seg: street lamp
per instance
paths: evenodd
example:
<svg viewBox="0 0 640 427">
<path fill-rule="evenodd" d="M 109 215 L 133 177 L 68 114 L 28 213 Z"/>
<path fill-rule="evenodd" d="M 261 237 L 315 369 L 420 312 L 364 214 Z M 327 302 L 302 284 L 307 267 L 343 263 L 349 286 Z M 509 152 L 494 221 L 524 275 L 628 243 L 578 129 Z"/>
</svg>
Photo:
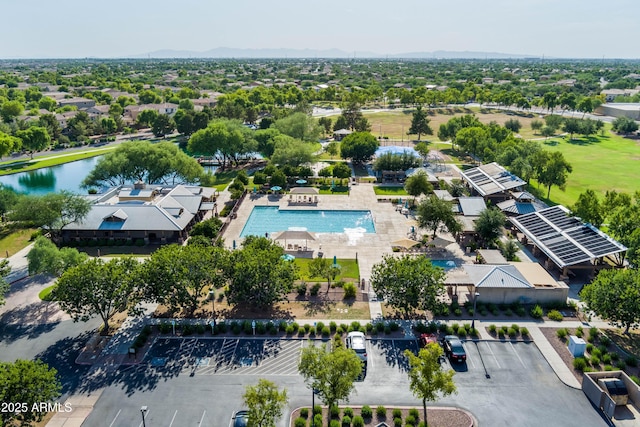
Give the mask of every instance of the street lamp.
<svg viewBox="0 0 640 427">
<path fill-rule="evenodd" d="M 475 324 L 476 310 L 476 306 L 477 300 L 480 295 L 478 292 L 475 292 L 474 298 L 473 309 L 472 323 L 471 326 L 472 332 L 475 328 Z"/>
<path fill-rule="evenodd" d="M 140 410 L 141 411 L 142 421 L 143 427 L 146 427 L 145 416 L 148 411 L 148 410 L 147 406 L 142 406 Z"/>
<path fill-rule="evenodd" d="M 215 292 L 212 290 L 210 290 L 208 296 L 211 301 L 212 305 L 212 318 L 215 318 L 215 309 L 214 305 L 215 297 Z"/>
</svg>

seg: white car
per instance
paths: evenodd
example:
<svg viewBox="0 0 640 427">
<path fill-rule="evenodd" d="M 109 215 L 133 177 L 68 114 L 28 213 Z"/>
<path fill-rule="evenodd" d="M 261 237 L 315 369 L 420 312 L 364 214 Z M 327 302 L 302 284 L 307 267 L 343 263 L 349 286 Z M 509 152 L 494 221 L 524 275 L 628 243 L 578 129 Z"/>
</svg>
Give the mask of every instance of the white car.
<svg viewBox="0 0 640 427">
<path fill-rule="evenodd" d="M 346 340 L 346 348 L 354 350 L 364 364 L 368 363 L 367 362 L 366 339 L 364 333 L 355 331 L 348 333 Z"/>
</svg>

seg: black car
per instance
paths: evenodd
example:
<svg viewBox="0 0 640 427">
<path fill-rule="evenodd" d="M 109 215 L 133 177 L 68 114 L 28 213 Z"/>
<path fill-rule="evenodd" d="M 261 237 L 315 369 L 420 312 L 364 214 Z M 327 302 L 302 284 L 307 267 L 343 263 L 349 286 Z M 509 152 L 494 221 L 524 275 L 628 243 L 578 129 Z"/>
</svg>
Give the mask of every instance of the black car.
<svg viewBox="0 0 640 427">
<path fill-rule="evenodd" d="M 248 411 L 244 410 L 240 410 L 235 413 L 232 418 L 231 422 L 230 427 L 246 427 L 248 424 Z"/>
<path fill-rule="evenodd" d="M 444 338 L 443 342 L 443 346 L 445 354 L 451 361 L 462 362 L 466 362 L 466 353 L 462 344 L 462 343 L 458 337 L 453 335 L 449 335 Z"/>
</svg>

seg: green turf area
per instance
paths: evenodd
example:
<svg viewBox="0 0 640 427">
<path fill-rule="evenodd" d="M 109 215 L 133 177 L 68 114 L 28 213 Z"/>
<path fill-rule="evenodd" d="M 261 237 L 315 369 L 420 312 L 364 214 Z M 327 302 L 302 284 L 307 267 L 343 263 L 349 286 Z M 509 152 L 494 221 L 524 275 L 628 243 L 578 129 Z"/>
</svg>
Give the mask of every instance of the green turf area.
<svg viewBox="0 0 640 427">
<path fill-rule="evenodd" d="M 359 280 L 359 272 L 358 265 L 355 259 L 337 259 L 337 262 L 340 267 L 341 273 L 336 277 L 335 281 L 346 279 L 350 279 Z M 325 281 L 327 280 L 319 277 L 309 277 L 308 266 L 312 259 L 304 258 L 296 258 L 294 261 L 299 269 L 300 279 L 307 281 Z"/>
<path fill-rule="evenodd" d="M 332 188 L 326 185 L 319 188 L 319 194 L 324 195 L 348 195 L 348 187 L 346 186 L 339 186 L 337 185 Z"/>
<path fill-rule="evenodd" d="M 606 190 L 614 189 L 620 192 L 632 193 L 640 189 L 640 174 L 637 173 L 640 159 L 640 144 L 636 141 L 608 132 L 603 136 L 591 136 L 587 138 L 580 138 L 576 137 L 570 141 L 566 138 L 558 138 L 543 142 L 543 146 L 549 150 L 562 152 L 564 156 L 573 168 L 573 172 L 569 174 L 565 193 L 555 186 L 551 190 L 550 199 L 552 203 L 570 206 L 578 199 L 579 194 L 588 189 L 592 189 L 603 196 Z M 541 196 L 546 197 L 546 188 L 541 188 Z M 611 129 L 609 124 L 606 129 Z M 537 186 L 534 181 L 533 187 Z"/>
<path fill-rule="evenodd" d="M 114 145 L 109 147 L 97 148 L 71 154 L 60 154 L 37 157 L 32 160 L 15 160 L 0 163 L 0 175 L 4 175 L 54 166 L 101 155 L 116 148 Z"/>
<path fill-rule="evenodd" d="M 54 299 L 52 293 L 56 285 L 55 284 L 45 288 L 41 291 L 40 291 L 38 295 L 41 300 L 44 301 L 53 301 Z"/>
<path fill-rule="evenodd" d="M 409 195 L 403 187 L 394 187 L 378 186 L 374 186 L 374 191 L 376 195 L 391 196 L 396 196 Z"/>
<path fill-rule="evenodd" d="M 0 233 L 0 256 L 4 257 L 8 253 L 10 257 L 19 251 L 29 245 L 31 236 L 37 229 L 18 229 L 4 228 Z"/>
</svg>

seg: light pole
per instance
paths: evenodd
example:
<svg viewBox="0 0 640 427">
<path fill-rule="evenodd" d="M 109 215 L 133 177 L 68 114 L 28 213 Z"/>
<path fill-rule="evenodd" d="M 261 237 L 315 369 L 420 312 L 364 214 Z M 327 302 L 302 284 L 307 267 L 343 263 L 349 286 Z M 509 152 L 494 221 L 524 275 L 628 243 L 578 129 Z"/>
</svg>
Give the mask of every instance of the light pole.
<svg viewBox="0 0 640 427">
<path fill-rule="evenodd" d="M 477 300 L 480 295 L 478 292 L 475 292 L 474 299 L 473 308 L 473 312 L 471 328 L 473 330 L 475 330 L 475 324 L 476 310 L 476 306 Z"/>
<path fill-rule="evenodd" d="M 145 416 L 148 411 L 148 410 L 147 406 L 142 406 L 140 410 L 141 411 L 142 421 L 143 427 L 146 427 Z"/>
</svg>

